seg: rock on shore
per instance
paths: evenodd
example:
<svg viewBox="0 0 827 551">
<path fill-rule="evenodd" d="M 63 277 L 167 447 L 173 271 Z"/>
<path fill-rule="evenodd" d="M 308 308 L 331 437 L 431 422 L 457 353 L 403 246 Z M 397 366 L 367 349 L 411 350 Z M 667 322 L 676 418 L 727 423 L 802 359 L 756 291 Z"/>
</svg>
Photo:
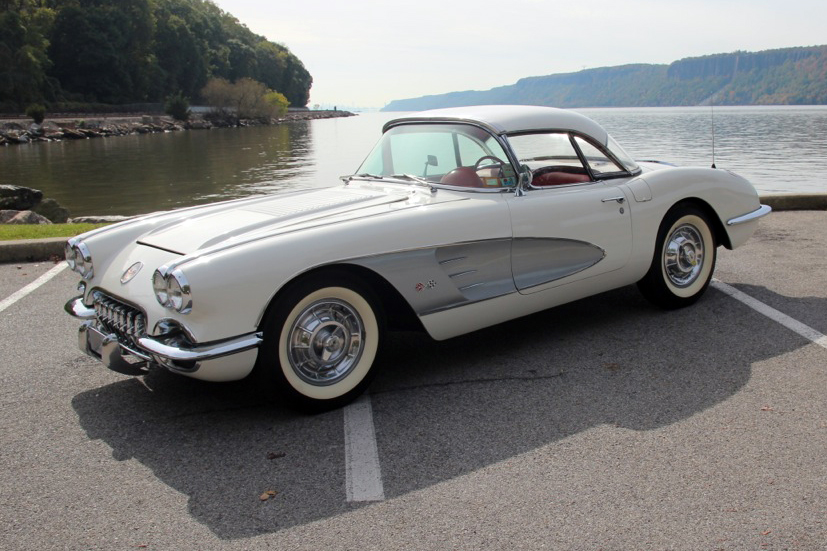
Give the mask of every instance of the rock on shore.
<svg viewBox="0 0 827 551">
<path fill-rule="evenodd" d="M 258 126 L 295 121 L 333 118 L 353 116 L 353 113 L 345 111 L 296 111 L 287 113 L 284 117 L 267 121 L 252 119 L 243 119 L 236 121 L 225 121 L 211 120 L 195 117 L 186 122 L 176 121 L 168 117 L 152 116 L 145 116 L 126 118 L 97 118 L 86 120 L 65 120 L 47 121 L 41 124 L 12 121 L 0 123 L 0 145 L 10 145 L 116 136 L 136 134 L 156 133 L 235 126 Z"/>
<path fill-rule="evenodd" d="M 20 186 L 8 185 L 0 185 L 0 223 L 17 224 L 35 224 L 64 223 L 68 221 L 69 211 L 58 204 L 54 199 L 43 199 L 43 193 L 39 190 Z"/>
</svg>

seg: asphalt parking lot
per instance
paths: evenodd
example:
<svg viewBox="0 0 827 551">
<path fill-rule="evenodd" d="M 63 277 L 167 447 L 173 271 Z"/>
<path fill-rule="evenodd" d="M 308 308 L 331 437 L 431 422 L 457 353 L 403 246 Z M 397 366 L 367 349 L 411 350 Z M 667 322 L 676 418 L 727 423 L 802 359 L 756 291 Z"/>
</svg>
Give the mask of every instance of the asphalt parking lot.
<svg viewBox="0 0 827 551">
<path fill-rule="evenodd" d="M 13 549 L 827 549 L 827 338 L 827 278 L 827 211 L 771 213 L 750 242 L 736 251 L 720 250 L 715 285 L 695 307 L 670 313 L 654 309 L 631 286 L 449 341 L 435 342 L 420 334 L 394 334 L 382 357 L 383 368 L 365 401 L 341 410 L 309 417 L 266 403 L 245 383 L 209 384 L 158 371 L 139 379 L 111 373 L 76 349 L 76 322 L 62 312 L 63 303 L 74 294 L 76 275 L 51 263 L 0 264 L 0 469 L 0 546 Z M 763 313 L 724 292 L 732 287 L 765 306 Z M 25 288 L 47 274 L 52 277 L 40 286 Z"/>
</svg>

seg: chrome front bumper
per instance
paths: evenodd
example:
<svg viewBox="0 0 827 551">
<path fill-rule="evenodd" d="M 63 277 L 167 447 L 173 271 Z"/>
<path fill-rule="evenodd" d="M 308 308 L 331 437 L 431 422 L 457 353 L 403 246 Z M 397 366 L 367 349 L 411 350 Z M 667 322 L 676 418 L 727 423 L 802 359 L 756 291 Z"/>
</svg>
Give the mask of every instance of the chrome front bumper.
<svg viewBox="0 0 827 551">
<path fill-rule="evenodd" d="M 137 342 L 125 342 L 114 333 L 107 333 L 100 330 L 95 319 L 95 310 L 84 305 L 81 297 L 77 297 L 66 303 L 64 310 L 74 317 L 85 320 L 79 328 L 78 345 L 81 351 L 103 363 L 111 370 L 128 375 L 141 375 L 153 364 L 160 365 L 174 371 L 193 373 L 198 370 L 202 362 L 237 354 L 258 347 L 262 341 L 262 334 L 257 332 L 215 342 L 199 344 L 183 340 L 180 335 L 144 336 L 137 339 Z"/>
<path fill-rule="evenodd" d="M 741 216 L 731 219 L 727 221 L 727 225 L 729 226 L 747 223 L 767 215 L 773 210 L 770 206 L 761 204 L 759 208 L 751 212 Z"/>
</svg>

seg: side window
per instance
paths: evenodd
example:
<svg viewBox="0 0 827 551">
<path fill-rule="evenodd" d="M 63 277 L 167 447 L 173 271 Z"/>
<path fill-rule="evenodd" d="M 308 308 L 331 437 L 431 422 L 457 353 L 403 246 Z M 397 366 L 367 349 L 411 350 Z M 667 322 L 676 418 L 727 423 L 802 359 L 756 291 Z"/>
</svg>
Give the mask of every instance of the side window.
<svg viewBox="0 0 827 551">
<path fill-rule="evenodd" d="M 562 132 L 544 132 L 546 133 L 523 134 L 508 137 L 509 142 L 517 155 L 520 163 L 529 167 L 532 171 L 532 178 L 531 185 L 535 187 L 542 187 L 577 184 L 588 182 L 592 179 L 581 161 L 571 141 L 568 133 Z"/>
<path fill-rule="evenodd" d="M 625 170 L 608 157 L 599 149 L 587 141 L 576 135 L 574 139 L 586 159 L 594 175 L 598 175 L 610 173 L 622 172 Z"/>
</svg>

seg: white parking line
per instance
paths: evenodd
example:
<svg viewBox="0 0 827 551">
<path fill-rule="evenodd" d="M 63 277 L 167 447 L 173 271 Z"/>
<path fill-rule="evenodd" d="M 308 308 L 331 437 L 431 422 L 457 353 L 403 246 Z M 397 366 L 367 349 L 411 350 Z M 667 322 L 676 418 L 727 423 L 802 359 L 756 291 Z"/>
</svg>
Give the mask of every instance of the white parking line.
<svg viewBox="0 0 827 551">
<path fill-rule="evenodd" d="M 722 292 L 738 300 L 762 314 L 793 331 L 814 343 L 826 349 L 827 349 L 827 336 L 765 304 L 735 288 L 714 278 L 711 285 Z"/>
<path fill-rule="evenodd" d="M 61 262 L 47 272 L 31 283 L 27 285 L 0 302 L 0 313 L 41 286 L 50 280 L 66 268 L 69 266 L 65 263 Z"/>
<path fill-rule="evenodd" d="M 381 501 L 385 499 L 372 413 L 372 409 L 369 395 L 365 394 L 357 400 L 344 408 L 344 423 L 347 502 Z"/>
</svg>

